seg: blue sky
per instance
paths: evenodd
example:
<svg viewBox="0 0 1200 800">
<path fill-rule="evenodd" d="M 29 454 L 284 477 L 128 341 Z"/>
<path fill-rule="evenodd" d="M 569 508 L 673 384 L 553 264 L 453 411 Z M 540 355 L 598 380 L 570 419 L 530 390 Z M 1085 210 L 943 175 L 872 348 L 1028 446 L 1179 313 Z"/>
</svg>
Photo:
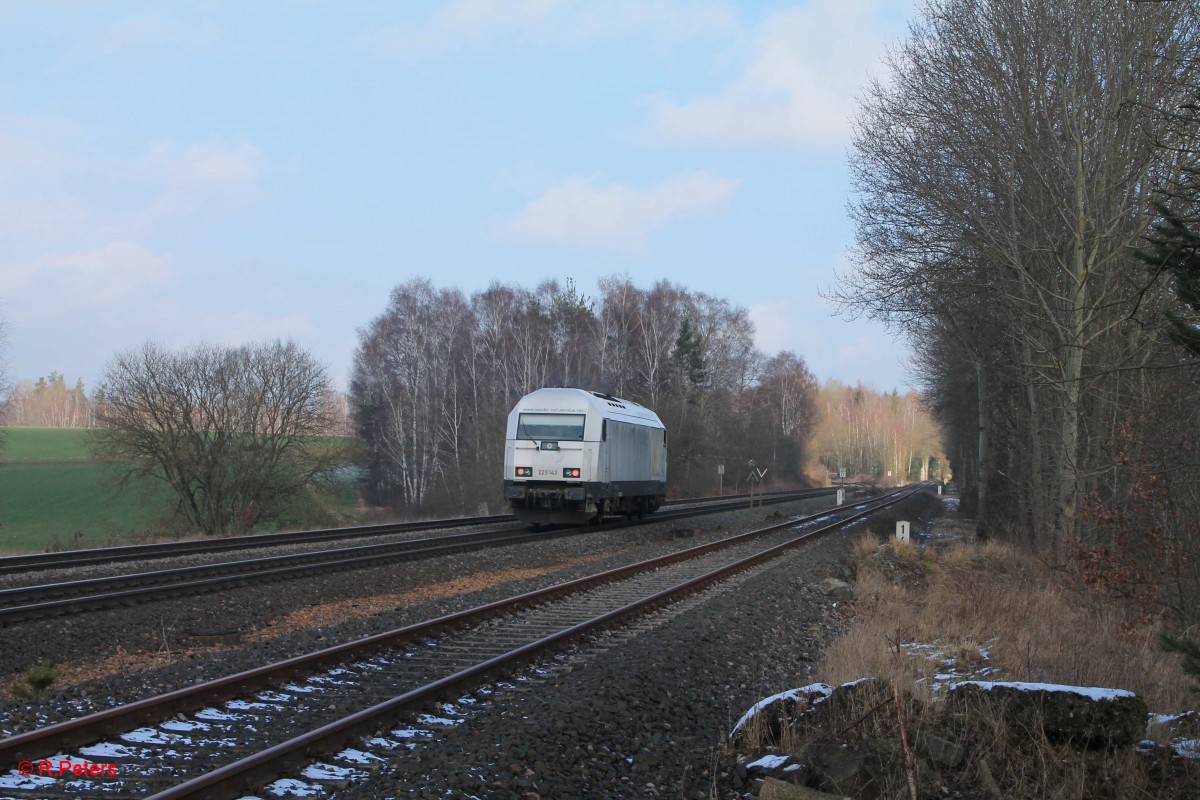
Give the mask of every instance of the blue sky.
<svg viewBox="0 0 1200 800">
<path fill-rule="evenodd" d="M 883 389 L 906 386 L 903 343 L 876 323 L 838 319 L 820 295 L 846 266 L 853 240 L 846 161 L 853 104 L 887 43 L 903 35 L 914 0 L 810 0 L 806 2 L 455 0 L 448 2 L 0 2 L 0 274 L 0 301 L 9 326 L 8 372 L 19 381 L 56 371 L 92 384 L 111 355 L 151 338 L 174 347 L 201 340 L 236 343 L 278 336 L 293 337 L 325 362 L 335 383 L 344 388 L 358 330 L 383 310 L 391 287 L 417 275 L 470 294 L 496 280 L 533 287 L 546 277 L 571 278 L 592 294 L 599 276 L 625 275 L 642 288 L 665 278 L 749 309 L 761 350 L 799 353 L 820 380 L 863 381 Z"/>
</svg>

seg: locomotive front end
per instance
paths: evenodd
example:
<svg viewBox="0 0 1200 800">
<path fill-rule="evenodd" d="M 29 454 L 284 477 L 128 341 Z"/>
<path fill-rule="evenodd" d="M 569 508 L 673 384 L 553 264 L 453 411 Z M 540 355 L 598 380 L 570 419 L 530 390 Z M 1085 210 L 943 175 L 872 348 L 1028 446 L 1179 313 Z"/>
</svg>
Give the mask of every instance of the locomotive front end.
<svg viewBox="0 0 1200 800">
<path fill-rule="evenodd" d="M 588 414 L 586 408 L 554 408 L 550 410 L 523 410 L 519 407 L 511 414 L 505 464 L 505 495 L 518 518 L 534 524 L 580 524 L 595 517 L 597 510 L 588 493 L 586 483 L 592 478 L 590 461 L 595 450 L 585 441 Z M 544 403 L 536 407 L 546 408 Z"/>
<path fill-rule="evenodd" d="M 597 523 L 607 514 L 618 513 L 637 518 L 660 507 L 665 495 L 666 432 L 656 415 L 639 405 L 603 394 L 570 388 L 543 388 L 523 397 L 509 415 L 506 436 L 504 492 L 514 515 L 532 525 Z"/>
</svg>

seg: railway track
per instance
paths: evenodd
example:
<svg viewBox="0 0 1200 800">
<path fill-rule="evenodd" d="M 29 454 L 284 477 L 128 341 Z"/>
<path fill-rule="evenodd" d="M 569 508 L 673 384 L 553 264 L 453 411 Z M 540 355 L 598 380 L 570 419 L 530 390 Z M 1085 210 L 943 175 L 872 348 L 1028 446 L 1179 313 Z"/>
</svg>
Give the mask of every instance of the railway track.
<svg viewBox="0 0 1200 800">
<path fill-rule="evenodd" d="M 797 519 L 410 626 L 45 728 L 0 740 L 0 764 L 48 757 L 72 763 L 112 762 L 119 775 L 63 780 L 40 775 L 1 783 L 13 797 L 151 797 L 155 800 L 189 797 L 235 797 L 245 786 L 260 785 L 289 770 L 297 770 L 319 753 L 335 751 L 345 743 L 367 737 L 366 749 L 386 752 L 403 746 L 403 732 L 384 733 L 398 716 L 416 713 L 439 698 L 454 697 L 602 628 L 618 624 L 826 534 L 908 496 L 919 486 L 841 511 L 842 519 L 817 527 L 832 511 Z M 115 741 L 96 741 L 122 731 Z"/>
<path fill-rule="evenodd" d="M 232 561 L 54 583 L 0 589 L 0 626 L 10 626 L 28 620 L 214 591 L 253 582 L 275 581 L 378 565 L 394 561 L 420 559 L 485 548 L 551 539 L 620 527 L 623 523 L 608 523 L 604 525 L 534 531 L 510 526 L 487 530 Z M 717 498 L 701 502 L 700 507 L 678 508 L 661 511 L 651 519 L 661 522 L 745 507 L 744 498 Z M 837 490 L 825 489 L 767 495 L 755 500 L 765 505 L 829 494 Z"/>
<path fill-rule="evenodd" d="M 19 573 L 24 574 L 40 571 L 202 554 L 221 553 L 263 548 L 371 537 L 481 525 L 493 525 L 517 522 L 514 516 L 506 514 L 423 521 L 246 535 L 75 550 L 5 556 L 0 556 L 0 575 Z M 745 499 L 750 495 L 736 494 L 721 497 L 666 501 L 666 507 L 714 501 Z M 792 492 L 772 492 L 761 496 L 768 498 Z"/>
</svg>

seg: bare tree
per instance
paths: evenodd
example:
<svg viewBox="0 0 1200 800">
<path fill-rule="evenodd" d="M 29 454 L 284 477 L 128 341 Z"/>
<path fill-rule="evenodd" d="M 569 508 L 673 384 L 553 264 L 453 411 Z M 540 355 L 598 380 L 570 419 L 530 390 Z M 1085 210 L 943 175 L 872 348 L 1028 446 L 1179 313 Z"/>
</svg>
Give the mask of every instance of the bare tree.
<svg viewBox="0 0 1200 800">
<path fill-rule="evenodd" d="M 121 467 L 126 478 L 143 477 L 164 481 L 178 494 L 178 512 L 199 529 L 209 534 L 250 529 L 257 521 L 273 519 L 300 492 L 340 463 L 339 452 L 321 437 L 331 429 L 330 386 L 323 368 L 294 342 L 276 342 L 231 348 L 205 344 L 174 352 L 153 343 L 116 355 L 105 368 L 99 388 L 98 428 L 91 438 L 94 451 Z"/>
<path fill-rule="evenodd" d="M 960 368 L 972 371 L 978 404 L 978 484 L 981 502 L 992 475 L 1003 470 L 1012 489 L 1034 503 L 1055 544 L 1087 532 L 1079 527 L 1079 500 L 1104 469 L 1098 433 L 1120 415 L 1119 374 L 1142 365 L 1148 342 L 1127 321 L 1135 309 L 1138 282 L 1131 253 L 1154 217 L 1148 187 L 1179 175 L 1181 160 L 1160 143 L 1173 135 L 1159 111 L 1185 102 L 1183 74 L 1197 68 L 1200 42 L 1196 1 L 1135 5 L 1119 0 L 1050 3 L 1027 0 L 933 0 L 890 59 L 891 81 L 873 86 L 862 106 L 855 142 L 854 178 L 862 196 L 854 208 L 863 262 L 850 281 L 849 298 L 894 321 L 936 317 L 935 333 L 959 337 Z"/>
<path fill-rule="evenodd" d="M 432 493 L 445 486 L 444 476 L 466 439 L 461 434 L 462 421 L 470 406 L 464 393 L 467 338 L 470 327 L 466 303 L 458 291 L 436 291 L 427 280 L 419 279 L 395 287 L 386 311 L 366 328 L 356 354 L 350 393 L 370 455 L 371 501 L 422 508 Z"/>
</svg>

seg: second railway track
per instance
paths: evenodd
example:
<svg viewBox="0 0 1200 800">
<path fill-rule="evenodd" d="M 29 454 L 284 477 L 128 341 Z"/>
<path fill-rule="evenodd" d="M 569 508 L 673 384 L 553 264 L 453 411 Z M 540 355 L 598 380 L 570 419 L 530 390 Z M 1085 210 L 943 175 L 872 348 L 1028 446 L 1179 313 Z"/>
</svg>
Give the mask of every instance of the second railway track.
<svg viewBox="0 0 1200 800">
<path fill-rule="evenodd" d="M 213 591 L 250 582 L 272 581 L 377 565 L 391 561 L 427 558 L 482 548 L 550 539 L 608 529 L 611 525 L 536 531 L 511 527 L 315 551 L 94 578 L 0 589 L 0 626 L 10 626 L 26 620 Z M 746 505 L 741 498 L 716 498 L 703 503 L 700 508 L 665 509 L 654 516 L 656 523 L 702 514 L 715 513 Z M 831 489 L 766 495 L 757 502 L 769 504 L 829 494 Z"/>
<path fill-rule="evenodd" d="M 22 574 L 143 560 L 162 559 L 191 555 L 228 553 L 244 550 L 387 536 L 398 534 L 480 525 L 493 525 L 516 522 L 516 518 L 509 514 L 407 522 L 399 522 L 335 528 L 216 537 L 86 549 L 0 556 L 0 575 Z M 748 495 L 730 495 L 723 497 L 668 501 L 667 507 L 699 502 L 742 499 Z M 764 495 L 768 499 L 775 495 L 792 493 L 788 492 L 774 492 Z"/>
</svg>

